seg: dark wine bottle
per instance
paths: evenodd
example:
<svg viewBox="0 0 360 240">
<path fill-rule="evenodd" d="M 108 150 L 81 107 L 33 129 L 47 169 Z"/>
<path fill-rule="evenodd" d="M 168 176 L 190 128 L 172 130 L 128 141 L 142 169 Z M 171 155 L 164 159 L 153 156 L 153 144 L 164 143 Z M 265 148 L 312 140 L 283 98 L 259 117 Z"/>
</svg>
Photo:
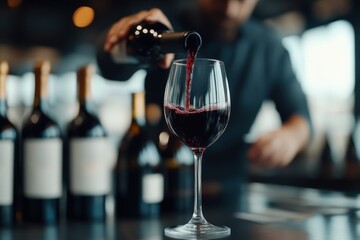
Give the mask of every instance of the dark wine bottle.
<svg viewBox="0 0 360 240">
<path fill-rule="evenodd" d="M 95 112 L 91 110 L 91 81 L 94 70 L 92 66 L 88 65 L 83 67 L 78 70 L 77 78 L 79 109 L 78 115 L 70 122 L 68 129 L 68 148 L 69 152 L 68 159 L 68 167 L 67 215 L 69 219 L 89 221 L 104 221 L 106 217 L 105 210 L 105 200 L 110 191 L 110 163 L 107 152 L 108 143 L 107 134 Z"/>
<path fill-rule="evenodd" d="M 162 213 L 168 213 L 189 211 L 191 212 L 193 207 L 194 191 L 194 162 L 193 155 L 190 149 L 180 142 L 175 136 L 171 134 L 167 128 L 159 134 L 158 145 L 160 153 L 164 163 L 165 190 L 164 195 L 164 200 L 162 203 Z"/>
<path fill-rule="evenodd" d="M 164 193 L 164 181 L 160 155 L 155 144 L 146 132 L 145 123 L 145 107 L 144 92 L 132 93 L 132 117 L 130 126 L 120 143 L 117 166 L 116 164 L 116 190 L 115 194 L 116 208 L 116 214 L 118 218 L 135 217 L 157 217 L 160 213 L 160 203 L 162 202 Z"/>
<path fill-rule="evenodd" d="M 152 23 L 142 22 L 131 29 L 126 40 L 117 46 L 125 48 L 120 49 L 118 57 L 125 53 L 129 56 L 132 56 L 143 62 L 153 61 L 157 61 L 162 59 L 166 53 L 186 52 L 189 50 L 198 50 L 202 43 L 201 37 L 198 33 L 193 31 L 175 32 L 170 31 L 166 26 L 158 22 Z"/>
<path fill-rule="evenodd" d="M 359 158 L 356 142 L 354 134 L 350 134 L 345 154 L 345 157 L 344 161 L 345 165 L 343 178 L 347 180 L 353 181 L 358 180 L 360 179 L 360 156 Z"/>
<path fill-rule="evenodd" d="M 188 51 L 197 52 L 202 44 L 202 39 L 199 33 L 192 31 L 175 32 L 171 31 L 164 24 L 157 22 L 153 23 L 143 22 L 130 29 L 127 38 L 114 47 L 110 54 L 104 51 L 102 46 L 100 46 L 97 55 L 98 64 L 103 76 L 108 79 L 113 80 L 125 80 L 130 78 L 135 71 L 145 66 L 157 64 L 163 58 L 166 53 L 187 53 Z M 124 67 L 119 68 L 119 64 Z"/>
<path fill-rule="evenodd" d="M 14 205 L 15 199 L 15 189 L 16 185 L 14 181 L 15 179 L 15 174 L 16 156 L 18 151 L 17 146 L 18 136 L 16 128 L 14 126 L 9 120 L 7 116 L 6 89 L 6 80 L 9 69 L 8 63 L 4 61 L 0 61 L 0 226 L 11 226 L 14 222 L 15 209 Z"/>
<path fill-rule="evenodd" d="M 51 67 L 49 61 L 38 61 L 35 65 L 34 71 L 35 81 L 35 93 L 32 112 L 27 120 L 24 124 L 22 131 L 23 145 L 23 197 L 22 201 L 23 207 L 23 217 L 24 221 L 43 223 L 56 223 L 59 219 L 60 200 L 62 196 L 62 168 L 63 160 L 62 156 L 63 150 L 63 144 L 61 130 L 57 123 L 48 116 L 44 111 L 44 107 L 47 90 L 47 82 Z"/>
<path fill-rule="evenodd" d="M 321 179 L 325 180 L 329 180 L 333 179 L 337 177 L 337 174 L 336 159 L 334 151 L 329 141 L 329 137 L 327 133 L 325 136 L 323 147 L 320 155 L 318 171 L 318 177 Z"/>
</svg>

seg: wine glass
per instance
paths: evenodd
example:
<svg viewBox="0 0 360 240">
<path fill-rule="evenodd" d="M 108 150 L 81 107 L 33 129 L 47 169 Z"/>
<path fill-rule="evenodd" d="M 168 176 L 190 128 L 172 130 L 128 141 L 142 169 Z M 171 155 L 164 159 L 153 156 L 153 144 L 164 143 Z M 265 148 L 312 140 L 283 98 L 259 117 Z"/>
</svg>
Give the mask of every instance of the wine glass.
<svg viewBox="0 0 360 240">
<path fill-rule="evenodd" d="M 230 97 L 228 84 L 224 65 L 222 61 L 204 58 L 202 59 L 197 59 L 193 62 L 182 59 L 173 61 L 170 70 L 165 91 L 164 102 L 164 110 L 165 118 L 171 132 L 193 151 L 195 163 L 195 189 L 194 209 L 192 217 L 187 224 L 179 226 L 169 227 L 165 229 L 165 235 L 169 237 L 191 239 L 197 238 L 206 239 L 225 237 L 230 235 L 230 228 L 214 226 L 205 219 L 202 212 L 201 175 L 202 156 L 206 148 L 216 141 L 223 133 L 228 123 L 230 115 Z"/>
</svg>

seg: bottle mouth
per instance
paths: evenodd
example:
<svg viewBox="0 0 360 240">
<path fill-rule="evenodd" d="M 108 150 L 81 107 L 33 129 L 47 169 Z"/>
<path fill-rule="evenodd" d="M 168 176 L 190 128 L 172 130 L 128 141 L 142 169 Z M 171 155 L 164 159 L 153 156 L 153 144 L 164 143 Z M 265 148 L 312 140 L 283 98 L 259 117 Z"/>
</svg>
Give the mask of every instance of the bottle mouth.
<svg viewBox="0 0 360 240">
<path fill-rule="evenodd" d="M 199 33 L 198 33 L 194 31 L 191 31 L 187 33 L 185 39 L 185 49 L 188 51 L 198 51 L 200 48 L 202 44 L 202 39 Z"/>
</svg>

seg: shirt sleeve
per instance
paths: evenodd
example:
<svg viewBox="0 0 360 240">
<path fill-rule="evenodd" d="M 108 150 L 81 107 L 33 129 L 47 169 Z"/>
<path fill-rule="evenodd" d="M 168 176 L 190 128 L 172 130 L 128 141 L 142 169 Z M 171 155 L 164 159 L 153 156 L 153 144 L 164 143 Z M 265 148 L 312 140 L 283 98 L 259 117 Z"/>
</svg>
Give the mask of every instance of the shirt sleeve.
<svg viewBox="0 0 360 240">
<path fill-rule="evenodd" d="M 270 97 L 274 102 L 277 109 L 283 122 L 287 121 L 291 116 L 296 115 L 300 115 L 306 118 L 311 126 L 311 120 L 307 100 L 302 88 L 297 78 L 294 73 L 289 54 L 280 41 L 277 43 L 273 43 L 269 51 L 269 66 L 268 72 L 270 73 L 271 85 Z"/>
</svg>

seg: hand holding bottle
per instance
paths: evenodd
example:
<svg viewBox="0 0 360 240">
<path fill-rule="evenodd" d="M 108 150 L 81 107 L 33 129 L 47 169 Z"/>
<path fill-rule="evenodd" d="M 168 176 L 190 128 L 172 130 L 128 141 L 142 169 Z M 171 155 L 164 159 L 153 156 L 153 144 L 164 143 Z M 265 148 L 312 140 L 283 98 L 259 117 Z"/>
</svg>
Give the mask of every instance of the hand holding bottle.
<svg viewBox="0 0 360 240">
<path fill-rule="evenodd" d="M 172 26 L 170 22 L 163 12 L 160 9 L 154 8 L 153 9 L 146 11 L 145 10 L 129 16 L 127 16 L 114 23 L 108 32 L 104 44 L 104 51 L 110 52 L 114 47 L 117 44 L 126 38 L 131 28 L 142 22 L 151 22 L 149 23 L 157 22 L 161 23 L 171 30 L 173 30 Z M 175 54 L 169 53 L 164 56 L 164 58 L 159 62 L 159 66 L 163 68 L 169 68 L 170 64 L 174 57 Z"/>
</svg>

